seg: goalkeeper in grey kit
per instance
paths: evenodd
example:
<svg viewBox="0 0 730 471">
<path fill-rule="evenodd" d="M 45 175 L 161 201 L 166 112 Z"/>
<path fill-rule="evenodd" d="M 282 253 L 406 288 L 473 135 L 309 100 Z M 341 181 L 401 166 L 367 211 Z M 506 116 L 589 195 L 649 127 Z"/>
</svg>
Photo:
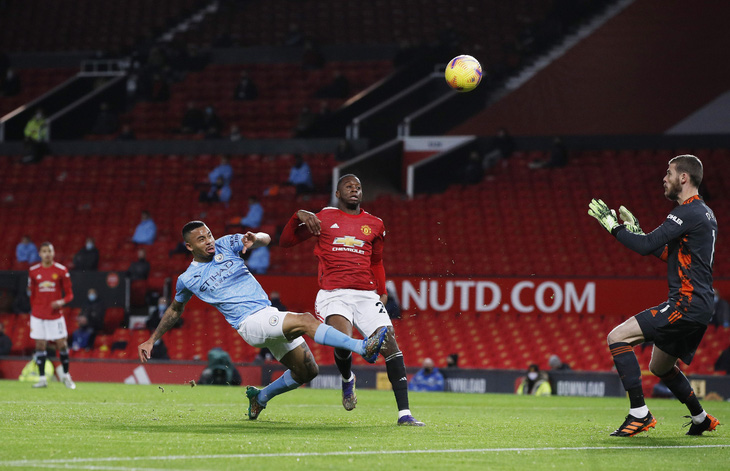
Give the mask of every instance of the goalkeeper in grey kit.
<svg viewBox="0 0 730 471">
<path fill-rule="evenodd" d="M 630 409 L 625 421 L 611 436 L 632 436 L 654 427 L 657 422 L 645 404 L 642 387 L 640 366 L 633 350 L 634 346 L 647 341 L 655 342 L 649 368 L 690 411 L 687 435 L 700 435 L 706 431 L 714 431 L 720 421 L 704 411 L 689 382 L 678 366 L 678 359 L 689 365 L 702 339 L 713 312 L 713 261 L 718 227 L 714 213 L 699 196 L 698 189 L 703 177 L 703 165 L 694 155 L 680 155 L 670 160 L 663 182 L 665 197 L 678 203 L 659 227 L 647 235 L 641 230 L 638 220 L 623 206 L 619 207 L 620 224 L 617 215 L 602 200 L 592 199 L 587 213 L 592 216 L 622 244 L 642 255 L 652 254 L 667 262 L 669 297 L 665 302 L 643 311 L 616 327 L 608 334 L 607 341 L 617 370 L 630 401 Z"/>
</svg>

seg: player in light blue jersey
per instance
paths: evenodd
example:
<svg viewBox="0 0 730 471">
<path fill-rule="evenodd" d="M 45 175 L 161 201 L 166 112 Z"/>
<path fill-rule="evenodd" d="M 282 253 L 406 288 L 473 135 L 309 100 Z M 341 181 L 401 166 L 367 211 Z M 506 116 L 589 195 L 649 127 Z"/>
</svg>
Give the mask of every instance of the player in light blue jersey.
<svg viewBox="0 0 730 471">
<path fill-rule="evenodd" d="M 138 347 L 139 359 L 144 363 L 149 359 L 153 344 L 178 322 L 188 301 L 194 295 L 219 310 L 230 324 L 248 344 L 258 348 L 268 348 L 277 360 L 289 368 L 282 376 L 262 389 L 248 387 L 246 393 L 249 400 L 248 417 L 254 421 L 272 397 L 297 388 L 318 375 L 318 366 L 310 350 L 301 336 L 306 334 L 320 344 L 346 349 L 361 355 L 370 363 L 375 363 L 388 331 L 383 327 L 364 340 L 354 339 L 319 321 L 309 313 L 282 312 L 272 307 L 268 297 L 258 282 L 247 268 L 241 256 L 248 250 L 269 244 L 272 238 L 264 232 L 229 235 L 216 240 L 203 221 L 191 221 L 184 226 L 182 233 L 186 247 L 193 255 L 193 262 L 178 279 L 175 298 L 166 311 L 153 335 Z"/>
</svg>

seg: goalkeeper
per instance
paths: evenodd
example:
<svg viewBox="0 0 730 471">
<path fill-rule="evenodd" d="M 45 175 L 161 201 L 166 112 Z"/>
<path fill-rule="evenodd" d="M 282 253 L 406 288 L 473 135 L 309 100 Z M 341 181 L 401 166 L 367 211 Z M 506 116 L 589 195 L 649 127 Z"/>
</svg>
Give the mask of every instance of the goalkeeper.
<svg viewBox="0 0 730 471">
<path fill-rule="evenodd" d="M 678 359 L 689 365 L 702 338 L 713 313 L 713 260 L 718 227 L 714 213 L 699 196 L 698 190 L 703 174 L 703 165 L 697 157 L 690 155 L 680 155 L 670 160 L 663 182 L 665 197 L 678 203 L 659 227 L 647 235 L 643 232 L 637 219 L 623 205 L 619 209 L 619 217 L 601 199 L 590 201 L 588 213 L 593 217 L 622 244 L 642 255 L 653 254 L 667 262 L 669 298 L 659 305 L 643 311 L 614 328 L 608 335 L 607 342 L 617 370 L 630 401 L 630 409 L 625 421 L 611 436 L 632 436 L 654 427 L 657 422 L 645 404 L 639 363 L 633 351 L 634 346 L 647 341 L 655 342 L 649 368 L 690 411 L 687 435 L 698 435 L 715 429 L 719 421 L 704 411 L 689 382 L 678 366 Z"/>
</svg>

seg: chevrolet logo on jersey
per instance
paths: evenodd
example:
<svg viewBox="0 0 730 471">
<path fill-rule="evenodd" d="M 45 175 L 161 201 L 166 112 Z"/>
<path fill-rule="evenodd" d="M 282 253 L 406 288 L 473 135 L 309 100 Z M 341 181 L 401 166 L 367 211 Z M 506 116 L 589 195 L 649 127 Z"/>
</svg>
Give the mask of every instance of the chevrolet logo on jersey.
<svg viewBox="0 0 730 471">
<path fill-rule="evenodd" d="M 56 283 L 52 281 L 43 281 L 38 284 L 38 288 L 39 292 L 53 292 L 55 291 Z"/>
<path fill-rule="evenodd" d="M 343 245 L 346 247 L 362 247 L 364 244 L 364 242 L 352 236 L 346 236 L 342 237 L 335 237 L 333 244 L 336 245 Z"/>
</svg>

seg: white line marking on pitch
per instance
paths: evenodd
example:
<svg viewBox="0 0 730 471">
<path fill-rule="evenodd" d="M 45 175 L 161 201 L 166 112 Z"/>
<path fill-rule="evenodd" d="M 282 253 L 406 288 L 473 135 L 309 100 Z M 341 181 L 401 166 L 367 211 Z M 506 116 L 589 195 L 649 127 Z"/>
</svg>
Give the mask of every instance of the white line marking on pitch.
<svg viewBox="0 0 730 471">
<path fill-rule="evenodd" d="M 0 461 L 0 466 L 22 466 L 45 467 L 55 464 L 74 465 L 84 463 L 176 460 L 211 459 L 231 459 L 260 458 L 293 457 L 360 456 L 383 454 L 395 455 L 400 454 L 421 454 L 426 453 L 435 454 L 515 452 L 570 451 L 607 450 L 685 449 L 730 448 L 730 444 L 717 444 L 713 445 L 646 446 L 555 447 L 531 448 L 486 448 L 464 449 L 437 449 L 349 451 L 315 452 L 267 453 L 236 454 L 151 456 L 82 458 L 35 460 L 28 460 Z M 87 469 L 121 469 L 119 468 L 108 468 L 91 467 Z"/>
</svg>

